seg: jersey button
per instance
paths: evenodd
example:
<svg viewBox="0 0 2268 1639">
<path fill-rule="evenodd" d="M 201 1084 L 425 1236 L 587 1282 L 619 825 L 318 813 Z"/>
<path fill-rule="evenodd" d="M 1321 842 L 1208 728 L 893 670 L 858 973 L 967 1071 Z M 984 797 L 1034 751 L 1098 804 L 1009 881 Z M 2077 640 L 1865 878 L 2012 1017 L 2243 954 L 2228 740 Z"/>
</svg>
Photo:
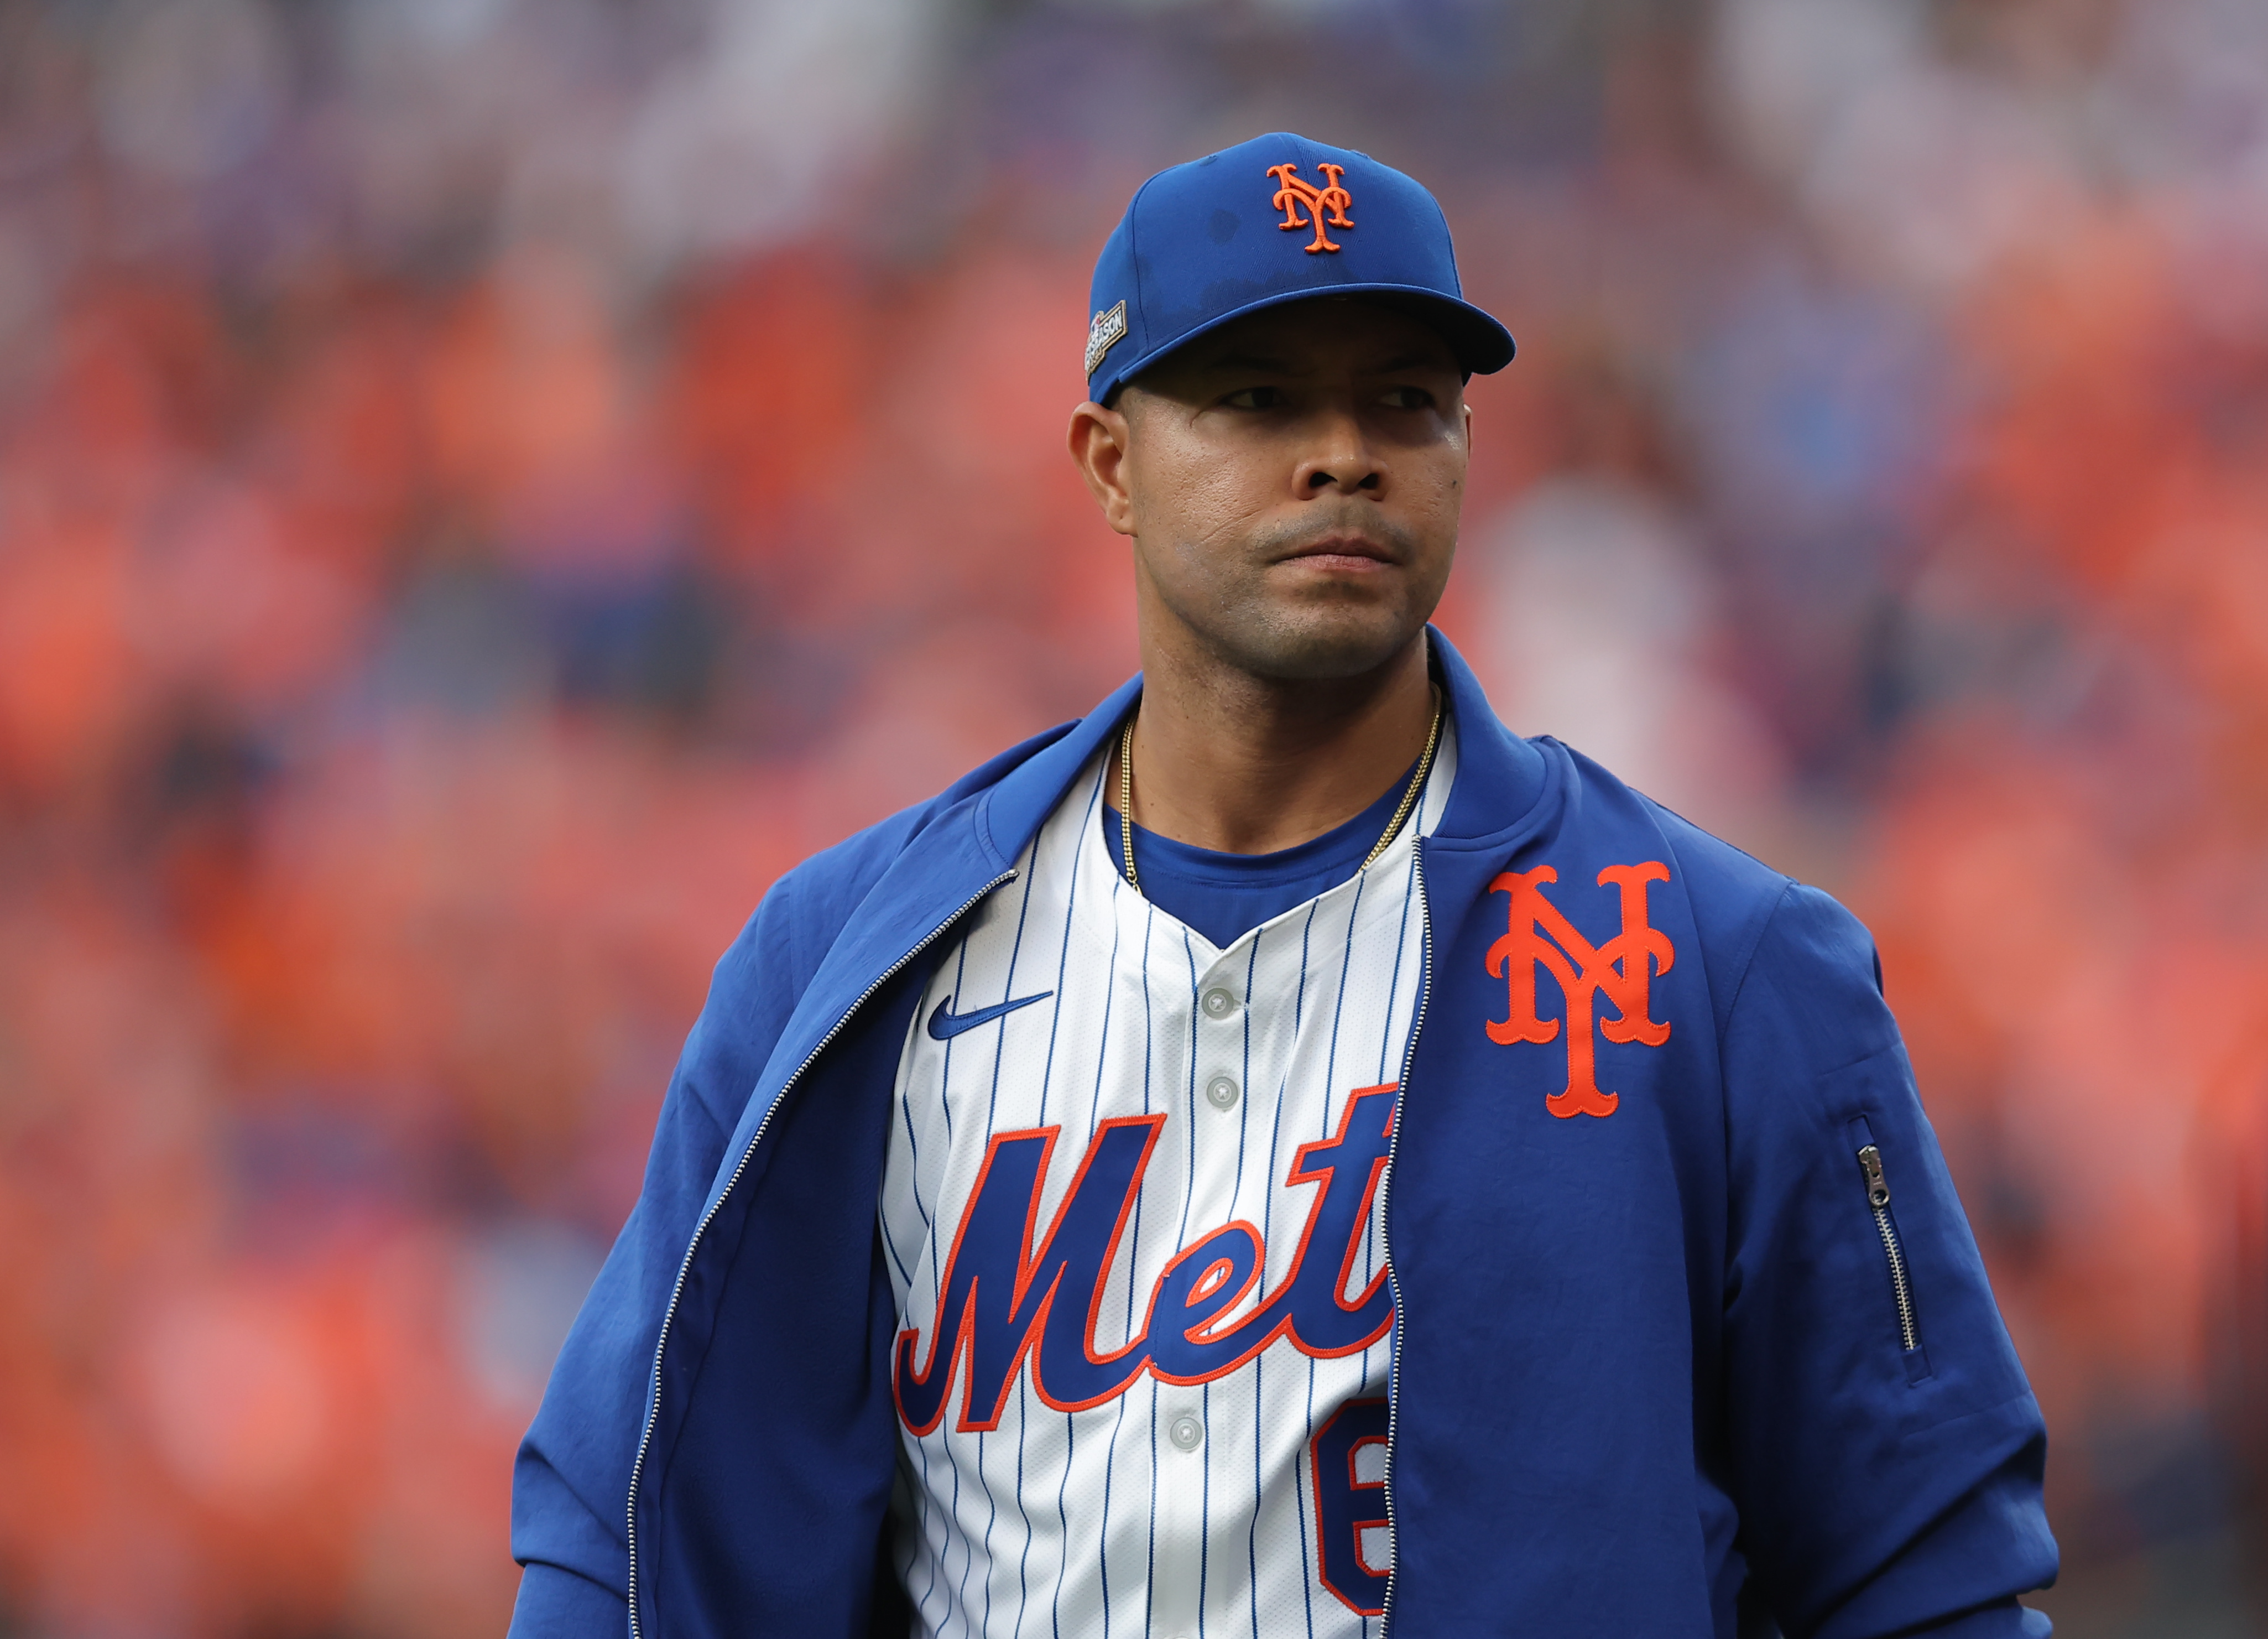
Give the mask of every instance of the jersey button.
<svg viewBox="0 0 2268 1639">
<path fill-rule="evenodd" d="M 1215 1107 L 1225 1111 L 1233 1108 L 1239 1096 L 1239 1088 L 1233 1079 L 1224 1074 L 1216 1076 L 1205 1085 L 1205 1096 Z"/>
<path fill-rule="evenodd" d="M 1225 1019 L 1235 1011 L 1238 1004 L 1235 996 L 1226 988 L 1217 987 L 1204 992 L 1200 1003 L 1202 1010 L 1208 1017 L 1217 1020 Z"/>
<path fill-rule="evenodd" d="M 1184 1451 L 1195 1451 L 1204 1441 L 1204 1427 L 1195 1415 L 1184 1413 L 1173 1419 L 1168 1427 L 1168 1437 L 1174 1445 Z"/>
</svg>

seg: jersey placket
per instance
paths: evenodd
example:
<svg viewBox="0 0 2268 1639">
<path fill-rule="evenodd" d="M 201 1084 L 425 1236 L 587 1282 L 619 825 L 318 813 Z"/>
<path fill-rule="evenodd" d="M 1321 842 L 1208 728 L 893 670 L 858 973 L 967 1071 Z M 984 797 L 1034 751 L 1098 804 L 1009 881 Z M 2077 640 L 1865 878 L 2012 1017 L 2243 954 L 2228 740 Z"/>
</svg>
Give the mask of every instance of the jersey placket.
<svg viewBox="0 0 2268 1639">
<path fill-rule="evenodd" d="M 1174 999 L 1175 1024 L 1186 1023 L 1187 1062 L 1174 1100 L 1186 1170 L 1175 1249 L 1236 1219 L 1243 1178 L 1242 1126 L 1250 937 L 1206 962 L 1203 941 L 1175 927 L 1190 970 L 1188 987 Z M 1241 1585 L 1249 1578 L 1242 1561 L 1213 1566 L 1215 1498 L 1227 1496 L 1224 1455 L 1250 1451 L 1252 1436 L 1248 1384 L 1225 1379 L 1211 1384 L 1161 1384 L 1159 1392 L 1159 1485 L 1153 1502 L 1159 1526 L 1152 1629 L 1164 1635 L 1195 1635 L 1204 1628 L 1203 1612 L 1224 1576 Z"/>
</svg>

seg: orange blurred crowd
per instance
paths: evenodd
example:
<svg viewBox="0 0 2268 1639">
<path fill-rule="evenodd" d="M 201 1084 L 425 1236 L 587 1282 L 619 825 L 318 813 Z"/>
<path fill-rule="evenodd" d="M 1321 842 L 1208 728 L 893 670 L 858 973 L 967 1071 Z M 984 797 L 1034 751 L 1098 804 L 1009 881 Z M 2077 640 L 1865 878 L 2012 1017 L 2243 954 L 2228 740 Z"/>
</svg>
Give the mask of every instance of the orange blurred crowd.
<svg viewBox="0 0 2268 1639">
<path fill-rule="evenodd" d="M 970 11 L 797 208 L 716 246 L 511 222 L 512 188 L 460 152 L 417 161 L 420 208 L 476 248 L 375 239 L 298 200 L 340 156 L 317 22 L 232 0 L 196 2 L 265 44 L 266 125 L 221 159 L 170 169 L 118 97 L 185 95 L 133 55 L 151 9 L 27 5 L 0 16 L 0 1631 L 59 1635 L 497 1632 L 510 1605 L 509 1465 L 566 1322 L 632 1198 L 659 1096 L 712 963 L 773 878 L 800 858 L 1096 698 L 1135 664 L 1126 563 L 1063 454 L 1092 256 L 1130 186 L 1157 165 L 1299 120 L 1417 172 L 1444 196 L 1471 291 L 1521 338 L 1513 368 L 1473 388 L 1479 461 L 1445 624 L 1520 729 L 1557 734 L 1860 912 L 2051 1432 L 2051 1495 L 2068 1557 L 2113 1556 L 2238 1519 L 2268 1431 L 2268 75 L 2234 75 L 2213 4 L 1958 6 L 1864 63 L 1860 98 L 1787 0 L 1668 8 L 1505 44 L 1483 6 L 1327 5 L 1321 46 L 1290 9 Z M 544 100 L 513 80 L 478 158 L 556 152 L 565 115 L 660 83 L 697 48 L 659 24 Z M 434 52 L 563 54 L 538 9 L 462 0 Z M 2125 108 L 2159 145 L 2122 170 L 2055 122 L 2089 98 Z M 1326 118 L 1297 82 L 1368 27 L 1390 42 Z M 1101 61 L 1139 114 L 1065 111 L 1056 79 Z M 2223 113 L 2204 137 L 2167 129 L 2204 82 Z M 775 7 L 688 5 L 717 29 Z M 1834 0 L 1840 27 L 1890 8 Z"/>
</svg>

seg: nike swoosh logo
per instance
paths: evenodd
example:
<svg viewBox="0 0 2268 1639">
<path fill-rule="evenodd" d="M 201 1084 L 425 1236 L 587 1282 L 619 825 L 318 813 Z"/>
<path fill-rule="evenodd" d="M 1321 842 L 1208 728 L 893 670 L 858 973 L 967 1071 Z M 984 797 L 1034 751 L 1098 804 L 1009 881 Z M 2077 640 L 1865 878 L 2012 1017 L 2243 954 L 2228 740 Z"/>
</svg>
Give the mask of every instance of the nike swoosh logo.
<svg viewBox="0 0 2268 1639">
<path fill-rule="evenodd" d="M 932 1037 L 941 1041 L 990 1023 L 1018 1009 L 1047 999 L 1054 993 L 1050 991 L 1014 999 L 959 1015 L 948 1012 L 955 998 L 949 996 L 939 1004 L 928 1021 L 927 1029 Z"/>
</svg>

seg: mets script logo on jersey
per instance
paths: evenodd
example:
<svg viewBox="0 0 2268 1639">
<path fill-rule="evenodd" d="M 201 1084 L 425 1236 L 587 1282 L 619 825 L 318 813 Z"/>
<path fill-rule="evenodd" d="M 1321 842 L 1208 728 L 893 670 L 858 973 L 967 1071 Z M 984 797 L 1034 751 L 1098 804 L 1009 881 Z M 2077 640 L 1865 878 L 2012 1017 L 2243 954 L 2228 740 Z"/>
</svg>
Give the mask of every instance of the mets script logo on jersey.
<svg viewBox="0 0 2268 1639">
<path fill-rule="evenodd" d="M 1665 863 L 1652 861 L 1603 868 L 1596 881 L 1620 890 L 1622 931 L 1594 949 L 1543 894 L 1543 885 L 1558 880 L 1553 867 L 1500 874 L 1489 890 L 1510 895 L 1509 929 L 1487 951 L 1486 970 L 1508 983 L 1508 1017 L 1485 1023 L 1489 1037 L 1498 1044 L 1549 1044 L 1559 1036 L 1562 1021 L 1539 1018 L 1536 996 L 1544 974 L 1557 985 L 1565 1002 L 1567 1087 L 1545 1101 L 1554 1117 L 1609 1116 L 1617 1109 L 1618 1094 L 1599 1089 L 1594 1074 L 1594 997 L 1602 995 L 1616 1015 L 1597 1022 L 1597 1028 L 1610 1042 L 1660 1046 L 1669 1038 L 1669 1023 L 1649 1017 L 1651 977 L 1669 971 L 1675 956 L 1668 938 L 1647 924 L 1647 883 L 1671 879 Z"/>
<path fill-rule="evenodd" d="M 1285 215 L 1278 228 L 1288 232 L 1312 225 L 1314 239 L 1304 248 L 1309 253 L 1340 251 L 1341 246 L 1327 237 L 1324 224 L 1351 229 L 1355 225 L 1345 213 L 1353 202 L 1343 184 L 1344 166 L 1327 163 L 1318 166 L 1327 181 L 1321 188 L 1296 176 L 1297 166 L 1288 163 L 1269 167 L 1267 174 L 1278 180 L 1279 185 L 1271 203 Z"/>
<path fill-rule="evenodd" d="M 1142 1325 L 1123 1347 L 1103 1353 L 1094 1345 L 1104 1287 L 1166 1116 L 1155 1114 L 1107 1119 L 1096 1128 L 1054 1221 L 1038 1236 L 1038 1208 L 1060 1128 L 1051 1126 L 993 1136 L 940 1280 L 941 1296 L 925 1355 L 918 1326 L 897 1336 L 892 1384 L 902 1421 L 913 1433 L 925 1436 L 940 1422 L 954 1377 L 961 1383 L 961 1432 L 996 1429 L 1016 1374 L 1028 1363 L 1033 1391 L 1051 1408 L 1074 1412 L 1110 1401 L 1147 1372 L 1171 1384 L 1202 1384 L 1238 1369 L 1281 1337 L 1318 1359 L 1357 1354 L 1385 1335 L 1393 1315 L 1383 1268 L 1356 1295 L 1347 1293 L 1391 1140 L 1395 1088 L 1392 1084 L 1354 1090 L 1334 1137 L 1299 1148 L 1285 1184 L 1315 1188 L 1290 1272 L 1240 1319 L 1231 1316 L 1254 1289 L 1266 1262 L 1262 1235 L 1253 1223 L 1234 1220 L 1175 1254 L 1152 1288 Z"/>
</svg>

